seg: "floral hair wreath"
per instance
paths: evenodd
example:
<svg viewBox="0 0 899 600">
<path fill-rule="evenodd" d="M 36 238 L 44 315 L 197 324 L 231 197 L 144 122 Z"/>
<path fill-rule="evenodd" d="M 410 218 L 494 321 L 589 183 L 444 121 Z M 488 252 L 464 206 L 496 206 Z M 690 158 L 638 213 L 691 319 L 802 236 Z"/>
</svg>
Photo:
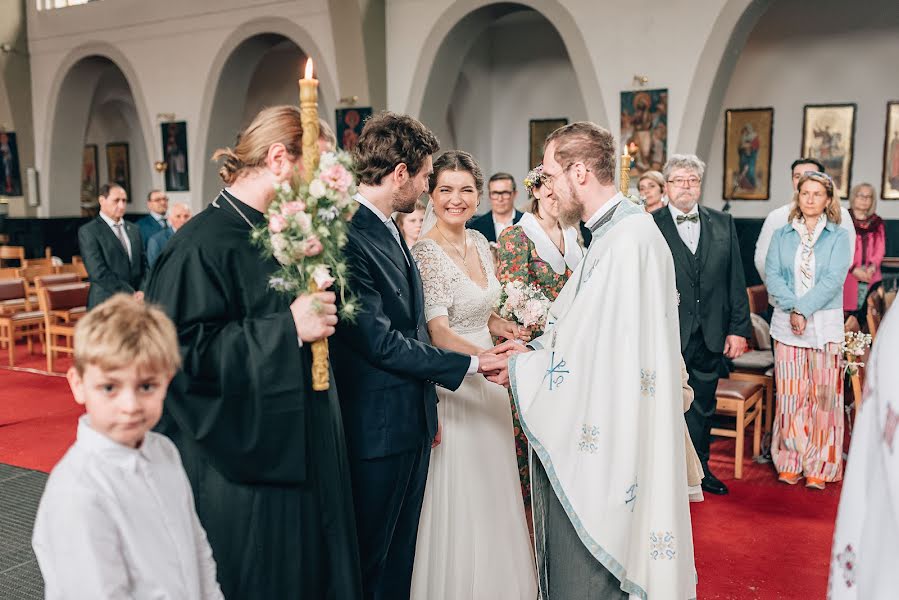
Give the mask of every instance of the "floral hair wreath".
<svg viewBox="0 0 899 600">
<path fill-rule="evenodd" d="M 528 173 L 524 180 L 524 184 L 529 193 L 536 187 L 542 184 L 543 180 L 543 165 L 540 164 Z"/>
</svg>

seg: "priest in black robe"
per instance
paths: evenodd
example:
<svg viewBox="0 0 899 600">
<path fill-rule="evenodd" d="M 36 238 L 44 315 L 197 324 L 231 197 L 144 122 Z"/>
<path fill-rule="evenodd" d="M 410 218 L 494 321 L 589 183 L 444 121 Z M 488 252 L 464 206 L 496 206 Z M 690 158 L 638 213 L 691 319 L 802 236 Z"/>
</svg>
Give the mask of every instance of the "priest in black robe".
<svg viewBox="0 0 899 600">
<path fill-rule="evenodd" d="M 158 429 L 176 443 L 193 489 L 197 512 L 210 541 L 222 590 L 227 599 L 357 599 L 362 594 L 349 474 L 340 409 L 334 386 L 325 393 L 311 390 L 311 340 L 331 334 L 336 321 L 333 293 L 305 296 L 295 301 L 269 287 L 269 277 L 279 267 L 274 260 L 264 258 L 250 240 L 250 228 L 265 221 L 263 212 L 273 197 L 274 184 L 288 179 L 299 164 L 299 112 L 294 106 L 265 109 L 241 136 L 236 148 L 219 152 L 226 163 L 221 172 L 228 186 L 205 210 L 186 224 L 170 241 L 154 267 L 146 292 L 147 300 L 161 304 L 177 326 L 184 366 L 172 383 Z M 278 128 L 259 128 L 258 120 L 278 121 Z M 287 141 L 271 142 L 266 135 Z"/>
</svg>

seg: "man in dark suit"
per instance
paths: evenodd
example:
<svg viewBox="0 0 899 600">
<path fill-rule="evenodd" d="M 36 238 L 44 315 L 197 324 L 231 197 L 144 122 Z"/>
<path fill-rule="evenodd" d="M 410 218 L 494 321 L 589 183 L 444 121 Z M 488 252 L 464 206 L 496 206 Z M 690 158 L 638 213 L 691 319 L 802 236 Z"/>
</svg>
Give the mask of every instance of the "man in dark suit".
<svg viewBox="0 0 899 600">
<path fill-rule="evenodd" d="M 711 420 L 716 408 L 716 390 L 719 377 L 726 369 L 723 358 L 735 358 L 746 351 L 751 329 L 745 280 L 735 226 L 732 217 L 728 214 L 698 205 L 705 165 L 696 155 L 674 155 L 665 163 L 664 174 L 668 187 L 669 205 L 654 211 L 653 216 L 672 252 L 680 301 L 679 310 L 681 350 L 689 375 L 689 382 L 695 393 L 693 404 L 685 416 L 692 441 L 699 456 L 704 471 L 703 490 L 715 494 L 727 494 L 727 487 L 711 473 L 708 466 Z"/>
<path fill-rule="evenodd" d="M 162 252 L 172 235 L 184 225 L 191 218 L 191 211 L 189 206 L 185 203 L 178 202 L 174 204 L 172 208 L 169 220 L 170 226 L 157 232 L 149 241 L 146 245 L 147 252 L 148 269 L 152 269 L 154 264 Z"/>
<path fill-rule="evenodd" d="M 411 117 L 384 112 L 369 118 L 353 151 L 360 184 L 356 200 L 360 205 L 351 223 L 345 252 L 350 279 L 348 286 L 359 298 L 361 309 L 353 324 L 341 319 L 333 339 L 331 354 L 348 445 L 365 599 L 390 600 L 409 598 L 416 539 L 432 444 L 439 443 L 435 384 L 455 390 L 467 374 L 498 368 L 496 355 L 476 357 L 438 349 L 431 345 L 425 321 L 423 291 L 418 269 L 390 214 L 394 212 L 412 212 L 419 197 L 426 190 L 432 167 L 432 155 L 438 148 L 437 138 L 423 125 Z"/>
<path fill-rule="evenodd" d="M 147 197 L 147 206 L 150 212 L 145 216 L 137 221 L 143 242 L 144 251 L 146 252 L 148 247 L 149 241 L 153 236 L 162 231 L 172 229 L 166 217 L 168 209 L 168 198 L 164 192 L 159 190 L 151 190 Z"/>
<path fill-rule="evenodd" d="M 517 189 L 515 181 L 511 173 L 499 172 L 492 175 L 488 182 L 488 194 L 491 205 L 491 210 L 483 215 L 471 219 L 466 226 L 471 229 L 477 230 L 485 236 L 489 242 L 496 242 L 502 231 L 518 222 L 524 214 L 515 208 L 515 200 L 517 196 Z"/>
<path fill-rule="evenodd" d="M 91 284 L 88 299 L 88 309 L 92 308 L 116 293 L 122 292 L 131 293 L 141 299 L 144 293 L 139 290 L 147 269 L 147 264 L 140 232 L 136 225 L 124 220 L 127 198 L 125 190 L 117 184 L 110 183 L 102 186 L 99 192 L 100 215 L 78 229 L 78 237 L 80 250 Z"/>
</svg>

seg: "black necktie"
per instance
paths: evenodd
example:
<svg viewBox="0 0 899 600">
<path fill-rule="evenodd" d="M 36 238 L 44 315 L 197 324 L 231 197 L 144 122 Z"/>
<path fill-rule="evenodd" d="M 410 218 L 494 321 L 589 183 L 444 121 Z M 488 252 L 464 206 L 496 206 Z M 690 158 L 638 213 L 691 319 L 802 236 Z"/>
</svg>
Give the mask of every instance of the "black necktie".
<svg viewBox="0 0 899 600">
<path fill-rule="evenodd" d="M 698 213 L 693 213 L 686 215 L 677 215 L 676 220 L 678 225 L 679 225 L 687 221 L 695 223 L 698 223 L 699 218 L 698 217 Z"/>
</svg>

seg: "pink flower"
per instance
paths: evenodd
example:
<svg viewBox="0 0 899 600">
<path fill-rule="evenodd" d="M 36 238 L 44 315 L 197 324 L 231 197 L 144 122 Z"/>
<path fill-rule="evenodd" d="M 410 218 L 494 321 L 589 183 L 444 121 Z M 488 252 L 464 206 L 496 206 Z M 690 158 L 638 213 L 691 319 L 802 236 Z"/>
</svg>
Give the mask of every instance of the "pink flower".
<svg viewBox="0 0 899 600">
<path fill-rule="evenodd" d="M 281 208 L 281 214 L 286 217 L 305 211 L 306 207 L 305 203 L 297 200 L 285 203 Z"/>
<path fill-rule="evenodd" d="M 320 254 L 323 250 L 323 245 L 320 240 L 316 237 L 311 237 L 306 240 L 305 245 L 305 254 L 307 257 L 316 256 Z"/>
<path fill-rule="evenodd" d="M 320 180 L 332 189 L 342 193 L 345 193 L 353 182 L 352 176 L 341 164 L 334 164 L 319 175 Z"/>
<path fill-rule="evenodd" d="M 331 275 L 328 267 L 324 265 L 319 265 L 312 271 L 312 277 L 319 289 L 326 289 L 332 285 L 335 280 Z"/>
<path fill-rule="evenodd" d="M 272 233 L 279 233 L 284 230 L 287 225 L 287 221 L 281 214 L 275 214 L 270 216 L 268 225 L 269 229 Z"/>
</svg>

